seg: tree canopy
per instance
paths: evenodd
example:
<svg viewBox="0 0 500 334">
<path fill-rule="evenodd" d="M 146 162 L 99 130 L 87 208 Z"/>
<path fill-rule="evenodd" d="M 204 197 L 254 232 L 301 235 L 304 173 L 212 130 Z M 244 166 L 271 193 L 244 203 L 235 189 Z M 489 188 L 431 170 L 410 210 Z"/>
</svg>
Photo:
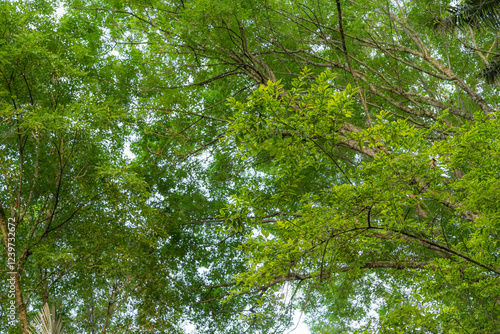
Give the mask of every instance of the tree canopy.
<svg viewBox="0 0 500 334">
<path fill-rule="evenodd" d="M 26 334 L 44 304 L 55 305 L 67 333 L 181 333 L 194 326 L 196 333 L 282 333 L 294 327 L 294 315 L 301 312 L 312 333 L 496 333 L 500 327 L 500 141 L 498 61 L 498 1 L 367 1 L 276 0 L 70 1 L 35 1 L 1 2 L 0 85 L 0 225 L 4 242 L 0 257 L 6 272 L 16 272 L 13 297 L 6 283 L 0 299 L 2 318 L 7 316 L 11 300 L 15 300 L 18 321 L 0 323 L 0 332 Z M 13 268 L 7 266 L 12 251 L 16 260 Z"/>
</svg>

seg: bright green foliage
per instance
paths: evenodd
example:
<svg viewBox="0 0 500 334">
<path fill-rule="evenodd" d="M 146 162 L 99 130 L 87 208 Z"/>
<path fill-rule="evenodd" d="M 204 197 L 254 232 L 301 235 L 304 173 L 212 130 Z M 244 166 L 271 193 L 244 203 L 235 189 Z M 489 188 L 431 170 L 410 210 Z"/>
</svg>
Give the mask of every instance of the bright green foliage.
<svg viewBox="0 0 500 334">
<path fill-rule="evenodd" d="M 350 135 L 378 153 L 373 158 L 359 163 L 354 170 L 335 160 L 336 132 L 351 115 L 351 94 L 336 92 L 328 87 L 329 74 L 322 74 L 306 88 L 301 77 L 285 95 L 282 85 L 272 83 L 255 91 L 245 103 L 231 103 L 236 110 L 233 131 L 228 135 L 237 143 L 243 158 L 274 156 L 272 161 L 259 168 L 268 177 L 259 184 L 250 186 L 233 200 L 229 222 L 248 222 L 247 216 L 257 217 L 244 225 L 252 228 L 242 248 L 247 255 L 249 271 L 237 276 L 234 294 L 262 289 L 271 296 L 280 290 L 279 282 L 288 281 L 297 288 L 304 307 L 314 314 L 312 322 L 320 324 L 325 317 L 342 328 L 351 321 L 363 319 L 376 301 L 380 314 L 365 329 L 390 333 L 428 330 L 432 332 L 494 332 L 499 324 L 499 234 L 498 214 L 500 207 L 499 180 L 500 124 L 496 116 L 475 115 L 476 121 L 467 121 L 460 127 L 451 127 L 441 120 L 429 129 L 420 129 L 401 120 L 391 120 L 385 111 L 380 114 L 374 127 Z M 437 132 L 449 134 L 443 140 L 433 141 L 428 138 Z M 278 217 L 272 223 L 262 218 L 273 213 Z M 266 117 L 254 117 L 259 110 L 266 110 Z"/>
<path fill-rule="evenodd" d="M 29 321 L 47 301 L 56 306 L 68 333 L 80 333 L 106 329 L 119 331 L 125 326 L 150 325 L 149 312 L 153 293 L 164 293 L 168 287 L 159 271 L 165 268 L 158 258 L 157 241 L 166 236 L 154 225 L 162 220 L 146 202 L 150 195 L 143 177 L 137 174 L 138 169 L 124 154 L 124 148 L 140 116 L 128 108 L 132 98 L 113 86 L 112 78 L 126 70 L 108 52 L 109 45 L 103 43 L 103 31 L 91 21 L 87 21 L 79 12 L 68 11 L 58 18 L 51 2 L 1 2 L 0 27 L 2 38 L 0 42 L 0 165 L 0 220 L 2 224 L 10 217 L 17 225 L 15 245 L 20 296 L 17 306 L 20 322 L 17 328 L 2 320 L 0 327 L 1 333 L 27 332 L 22 320 Z M 165 311 L 160 317 L 154 316 L 160 331 L 172 333 L 178 326 L 178 316 Z M 6 244 L 3 233 L 0 261 L 7 264 Z M 0 299 L 4 309 L 10 300 L 3 292 Z M 127 312 L 127 305 L 134 302 L 135 313 Z M 2 264 L 2 276 L 7 279 L 6 268 Z M 169 252 L 164 252 L 163 261 L 167 261 Z"/>
<path fill-rule="evenodd" d="M 194 292 L 187 316 L 201 332 L 282 332 L 290 323 L 295 309 L 306 311 L 312 328 L 341 332 L 359 330 L 376 331 L 487 332 L 498 325 L 498 250 L 495 217 L 498 207 L 483 208 L 484 198 L 496 198 L 498 166 L 491 166 L 492 174 L 486 178 L 482 160 L 473 165 L 474 154 L 496 155 L 498 86 L 484 84 L 479 75 L 482 61 L 486 64 L 498 42 L 494 32 L 483 30 L 471 34 L 439 35 L 430 28 L 437 13 L 444 13 L 450 1 L 405 1 L 341 2 L 344 29 L 340 32 L 336 1 L 200 1 L 80 2 L 74 6 L 105 15 L 103 20 L 125 61 L 142 74 L 136 87 L 139 109 L 148 111 L 149 119 L 141 124 L 133 150 L 145 168 L 147 182 L 159 197 L 153 205 L 178 225 L 171 232 L 180 246 L 177 277 L 186 277 L 179 286 Z M 479 133 L 492 143 L 485 152 L 470 149 Z M 368 325 L 370 309 L 379 313 Z M 352 66 L 347 66 L 342 37 Z"/>
<path fill-rule="evenodd" d="M 385 333 L 493 333 L 499 328 L 499 164 L 498 85 L 485 83 L 479 74 L 482 67 L 494 65 L 497 31 L 465 29 L 446 35 L 433 32 L 432 21 L 454 3 L 450 1 L 265 1 L 257 0 L 65 1 L 66 13 L 57 19 L 51 2 L 29 2 L 26 7 L 3 4 L 4 38 L 1 45 L 2 87 L 2 175 L 16 186 L 1 186 L 0 203 L 8 215 L 19 215 L 18 257 L 24 256 L 22 288 L 32 316 L 47 298 L 54 301 L 70 332 L 183 332 L 188 321 L 201 333 L 281 333 L 292 326 L 294 313 L 303 312 L 314 333 L 376 332 Z M 343 24 L 340 30 L 338 4 L 342 9 Z"/>
</svg>

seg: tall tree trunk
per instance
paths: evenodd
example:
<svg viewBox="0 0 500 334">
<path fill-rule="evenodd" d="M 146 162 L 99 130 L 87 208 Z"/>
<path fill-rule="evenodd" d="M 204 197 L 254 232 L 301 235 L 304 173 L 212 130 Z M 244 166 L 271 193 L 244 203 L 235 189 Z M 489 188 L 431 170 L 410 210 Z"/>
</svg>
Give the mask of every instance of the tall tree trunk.
<svg viewBox="0 0 500 334">
<path fill-rule="evenodd" d="M 29 324 L 28 317 L 25 304 L 23 299 L 21 286 L 20 282 L 22 269 L 17 264 L 14 269 L 9 268 L 9 272 L 16 272 L 15 277 L 15 298 L 17 309 L 17 313 L 19 318 L 21 331 L 22 334 L 29 334 Z M 14 236 L 9 236 L 9 232 L 12 232 L 9 228 L 8 220 L 5 214 L 3 207 L 0 202 L 0 228 L 2 235 L 7 255 L 9 251 L 9 247 L 13 243 L 15 248 L 15 242 L 10 243 L 8 238 L 12 237 L 15 241 L 15 230 L 13 232 Z"/>
<path fill-rule="evenodd" d="M 8 246 L 8 228 L 7 219 L 2 205 L 0 202 L 0 229 L 2 234 L 5 247 L 7 254 Z"/>
<path fill-rule="evenodd" d="M 25 304 L 23 299 L 21 286 L 20 281 L 21 276 L 19 274 L 16 274 L 15 289 L 15 298 L 17 307 L 17 311 L 19 319 L 19 322 L 22 334 L 29 334 L 29 322 Z"/>
</svg>

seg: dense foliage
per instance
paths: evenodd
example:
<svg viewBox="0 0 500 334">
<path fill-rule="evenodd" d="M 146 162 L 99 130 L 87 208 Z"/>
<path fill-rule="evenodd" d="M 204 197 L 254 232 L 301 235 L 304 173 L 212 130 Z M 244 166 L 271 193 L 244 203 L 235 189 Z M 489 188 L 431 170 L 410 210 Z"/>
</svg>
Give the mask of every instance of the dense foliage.
<svg viewBox="0 0 500 334">
<path fill-rule="evenodd" d="M 359 1 L 192 0 L 160 1 L 55 1 L 1 2 L 0 85 L 0 223 L 4 246 L 0 260 L 7 264 L 9 217 L 16 223 L 16 306 L 19 324 L 0 323 L 0 332 L 27 334 L 30 322 L 45 303 L 55 304 L 68 333 L 176 333 L 194 327 L 199 333 L 281 333 L 293 326 L 294 315 L 301 312 L 313 333 L 496 333 L 500 327 L 500 141 L 498 61 L 498 3 L 494 1 Z M 2 294 L 0 313 L 7 315 L 8 294 Z"/>
</svg>

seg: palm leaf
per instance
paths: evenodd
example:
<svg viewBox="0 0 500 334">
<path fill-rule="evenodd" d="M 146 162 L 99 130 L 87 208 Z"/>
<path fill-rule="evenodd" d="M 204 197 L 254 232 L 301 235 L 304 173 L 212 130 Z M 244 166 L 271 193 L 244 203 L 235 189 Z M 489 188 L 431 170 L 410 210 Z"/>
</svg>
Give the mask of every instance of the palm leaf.
<svg viewBox="0 0 500 334">
<path fill-rule="evenodd" d="M 500 29 L 500 0 L 466 0 L 463 4 L 455 6 L 449 6 L 446 9 L 451 15 L 434 20 L 434 29 L 440 32 L 450 32 L 457 28 L 462 29 L 468 26 L 478 30 L 485 28 L 494 29 Z"/>
<path fill-rule="evenodd" d="M 30 331 L 31 334 L 63 334 L 62 323 L 60 319 L 55 319 L 55 308 L 53 305 L 51 313 L 49 306 L 46 302 L 41 311 L 39 311 L 33 322 L 32 328 L 33 332 Z"/>
<path fill-rule="evenodd" d="M 480 30 L 485 28 L 493 30 L 500 30 L 500 0 L 466 0 L 463 4 L 455 6 L 450 6 L 445 9 L 450 15 L 435 20 L 433 24 L 435 31 L 442 33 L 451 32 L 457 28 L 462 29 L 466 27 L 472 27 L 473 29 Z M 481 72 L 481 76 L 485 79 L 487 83 L 491 84 L 500 82 L 500 57 L 497 56 L 491 60 L 489 64 Z"/>
</svg>

